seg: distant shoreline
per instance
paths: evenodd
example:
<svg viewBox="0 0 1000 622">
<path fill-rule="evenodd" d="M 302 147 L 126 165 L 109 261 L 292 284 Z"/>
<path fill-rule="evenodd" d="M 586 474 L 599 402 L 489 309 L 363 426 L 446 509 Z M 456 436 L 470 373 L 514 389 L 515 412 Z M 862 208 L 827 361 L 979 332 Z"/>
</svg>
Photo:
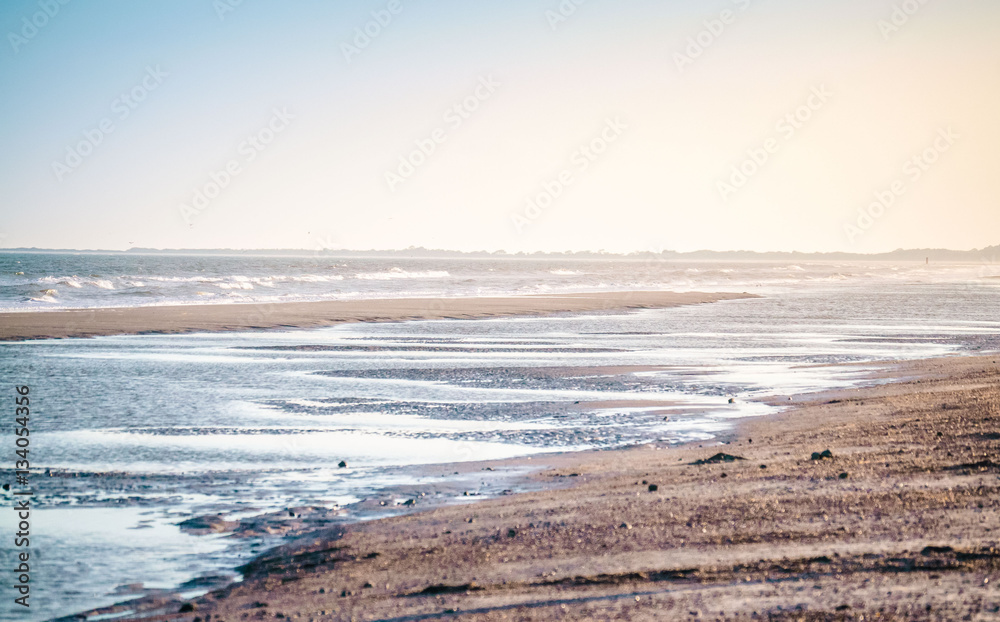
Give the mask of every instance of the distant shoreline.
<svg viewBox="0 0 1000 622">
<path fill-rule="evenodd" d="M 662 308 L 756 297 L 747 293 L 721 293 L 642 291 L 612 292 L 472 298 L 409 298 L 306 302 L 186 305 L 83 309 L 39 312 L 35 311 L 0 313 L 0 341 L 19 341 L 23 340 L 155 333 L 162 334 L 177 333 L 312 328 L 352 322 L 394 322 L 411 320 L 466 319 L 604 311 L 611 312 L 650 308 Z"/>
<path fill-rule="evenodd" d="M 661 251 L 598 252 L 592 251 L 533 251 L 529 252 L 487 251 L 465 251 L 423 248 L 354 250 L 348 249 L 163 249 L 135 247 L 124 250 L 102 249 L 45 249 L 32 247 L 0 248 L 0 254 L 60 254 L 141 256 L 148 255 L 171 256 L 249 256 L 272 257 L 310 257 L 360 259 L 482 259 L 505 260 L 640 260 L 679 261 L 882 261 L 964 263 L 996 263 L 1000 257 L 1000 244 L 980 249 L 958 250 L 937 248 L 903 249 L 877 253 L 774 251 L 731 250 Z"/>
</svg>

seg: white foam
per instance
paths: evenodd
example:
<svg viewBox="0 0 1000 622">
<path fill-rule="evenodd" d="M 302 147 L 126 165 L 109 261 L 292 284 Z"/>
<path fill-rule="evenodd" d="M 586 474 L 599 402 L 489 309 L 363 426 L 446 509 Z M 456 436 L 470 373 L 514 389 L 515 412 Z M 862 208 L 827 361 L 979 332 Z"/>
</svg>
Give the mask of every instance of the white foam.
<svg viewBox="0 0 1000 622">
<path fill-rule="evenodd" d="M 385 272 L 363 273 L 356 274 L 355 278 L 361 280 L 385 280 L 408 279 L 425 279 L 446 278 L 450 276 L 450 272 L 437 270 L 419 271 L 408 271 L 395 267 Z"/>
</svg>

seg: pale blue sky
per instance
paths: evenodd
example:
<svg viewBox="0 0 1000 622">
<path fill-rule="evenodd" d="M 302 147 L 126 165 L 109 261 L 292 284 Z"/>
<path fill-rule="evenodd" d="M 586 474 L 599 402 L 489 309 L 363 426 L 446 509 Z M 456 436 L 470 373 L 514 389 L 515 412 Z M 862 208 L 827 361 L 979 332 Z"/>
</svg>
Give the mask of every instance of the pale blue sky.
<svg viewBox="0 0 1000 622">
<path fill-rule="evenodd" d="M 225 13 L 218 10 L 237 0 L 40 0 L 8 0 L 0 6 L 0 145 L 0 184 L 4 188 L 0 245 L 87 248 L 403 248 L 411 245 L 466 250 L 597 250 L 714 249 L 882 251 L 900 247 L 980 247 L 1000 242 L 1000 192 L 994 181 L 1000 137 L 1000 4 L 981 0 L 929 1 L 891 32 L 879 28 L 903 2 L 877 0 L 724 0 L 672 2 L 587 0 L 553 28 L 550 14 L 573 1 L 403 1 L 387 25 L 374 27 L 372 12 L 386 11 L 390 1 L 245 0 Z M 215 198 L 194 208 L 196 190 L 207 191 L 231 161 L 239 170 Z M 343 48 L 366 24 L 378 35 L 348 61 Z M 709 46 L 679 70 L 677 60 L 699 36 Z M 809 114 L 790 137 L 779 121 L 799 109 Z M 420 143 L 435 145 L 431 155 L 415 154 L 412 176 L 400 164 Z M 145 99 L 124 115 L 120 96 L 134 90 Z M 921 153 L 931 160 L 917 178 L 906 162 Z M 774 150 L 757 169 L 746 161 L 768 143 Z M 114 129 L 94 146 L 84 144 L 102 123 Z M 868 206 L 895 185 L 900 192 L 887 206 Z M 753 171 L 740 188 L 732 184 L 733 166 Z M 258 151 L 243 142 L 259 133 L 270 144 Z M 581 159 L 576 150 L 591 143 L 604 152 Z M 470 104 L 458 125 L 453 106 Z M 93 151 L 78 159 L 66 150 Z M 950 127 L 952 141 L 937 140 Z"/>
</svg>

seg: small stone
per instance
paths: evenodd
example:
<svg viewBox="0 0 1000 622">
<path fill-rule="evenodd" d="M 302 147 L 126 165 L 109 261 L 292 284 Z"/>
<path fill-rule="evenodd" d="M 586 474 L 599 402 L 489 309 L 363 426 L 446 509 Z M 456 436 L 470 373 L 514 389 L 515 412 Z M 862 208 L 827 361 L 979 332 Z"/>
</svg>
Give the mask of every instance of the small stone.
<svg viewBox="0 0 1000 622">
<path fill-rule="evenodd" d="M 847 479 L 849 476 L 850 475 L 846 472 L 841 472 L 838 477 L 841 479 Z"/>
<path fill-rule="evenodd" d="M 510 528 L 507 533 L 507 537 L 513 538 L 517 536 L 517 532 L 514 528 Z"/>
<path fill-rule="evenodd" d="M 730 404 L 734 404 L 736 402 L 735 398 L 729 398 L 728 403 Z"/>
<path fill-rule="evenodd" d="M 763 464 L 761 464 L 759 468 L 763 470 L 768 468 L 767 465 Z"/>
<path fill-rule="evenodd" d="M 180 613 L 186 613 L 195 611 L 197 608 L 196 604 L 188 602 L 181 605 L 178 611 Z"/>
<path fill-rule="evenodd" d="M 946 554 L 954 552 L 953 548 L 949 546 L 926 546 L 921 552 L 922 555 L 927 556 L 938 554 Z"/>
<path fill-rule="evenodd" d="M 345 468 L 348 466 L 346 462 L 347 461 L 340 461 L 338 465 L 339 468 Z"/>
<path fill-rule="evenodd" d="M 649 492 L 656 492 L 658 489 L 658 485 L 656 484 L 650 484 L 648 487 Z"/>
<path fill-rule="evenodd" d="M 717 464 L 724 462 L 732 462 L 745 460 L 743 457 L 722 453 L 718 453 L 708 458 L 697 460 L 691 463 L 693 465 Z"/>
<path fill-rule="evenodd" d="M 629 530 L 633 529 L 632 528 L 631 524 L 624 522 L 619 526 L 619 528 Z"/>
</svg>

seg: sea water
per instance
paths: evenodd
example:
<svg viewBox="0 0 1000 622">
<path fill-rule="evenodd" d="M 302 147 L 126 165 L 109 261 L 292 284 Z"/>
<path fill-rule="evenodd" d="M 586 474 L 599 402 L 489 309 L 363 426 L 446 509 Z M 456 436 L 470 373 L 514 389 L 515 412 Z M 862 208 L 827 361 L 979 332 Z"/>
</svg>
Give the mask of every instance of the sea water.
<svg viewBox="0 0 1000 622">
<path fill-rule="evenodd" d="M 753 291 L 764 297 L 666 309 L 545 317 L 343 325 L 313 330 L 106 337 L 0 343 L 0 376 L 5 387 L 30 385 L 33 511 L 32 619 L 45 619 L 123 600 L 144 590 L 175 587 L 198 576 L 224 574 L 279 539 L 236 540 L 218 535 L 188 536 L 176 524 L 210 512 L 233 518 L 303 506 L 344 508 L 342 521 L 371 518 L 351 504 L 397 487 L 432 491 L 451 478 L 474 498 L 500 493 L 520 471 L 480 478 L 435 465 L 647 443 L 709 442 L 736 419 L 776 411 L 755 398 L 856 386 L 882 361 L 985 351 L 998 346 L 998 285 L 980 266 L 737 264 L 651 266 L 642 262 L 488 261 L 471 264 L 448 260 L 340 260 L 337 286 L 292 277 L 333 275 L 317 267 L 266 257 L 257 268 L 214 258 L 157 258 L 157 267 L 98 256 L 56 257 L 57 269 L 37 257 L 21 258 L 24 276 L 4 272 L 3 307 L 26 309 L 195 302 L 191 288 L 248 281 L 253 287 L 239 290 L 246 300 L 311 299 L 398 295 L 481 295 L 633 288 Z M 199 264 L 211 280 L 191 287 L 184 271 Z M 125 280 L 142 276 L 146 295 L 127 289 Z M 47 285 L 58 291 L 42 301 L 28 290 Z M 257 286 L 266 273 L 278 278 L 269 294 Z M 231 291 L 215 286 L 213 300 L 232 300 Z M 5 426 L 0 444 L 12 448 L 14 438 Z M 4 482 L 11 481 L 13 463 L 2 465 Z"/>
</svg>

